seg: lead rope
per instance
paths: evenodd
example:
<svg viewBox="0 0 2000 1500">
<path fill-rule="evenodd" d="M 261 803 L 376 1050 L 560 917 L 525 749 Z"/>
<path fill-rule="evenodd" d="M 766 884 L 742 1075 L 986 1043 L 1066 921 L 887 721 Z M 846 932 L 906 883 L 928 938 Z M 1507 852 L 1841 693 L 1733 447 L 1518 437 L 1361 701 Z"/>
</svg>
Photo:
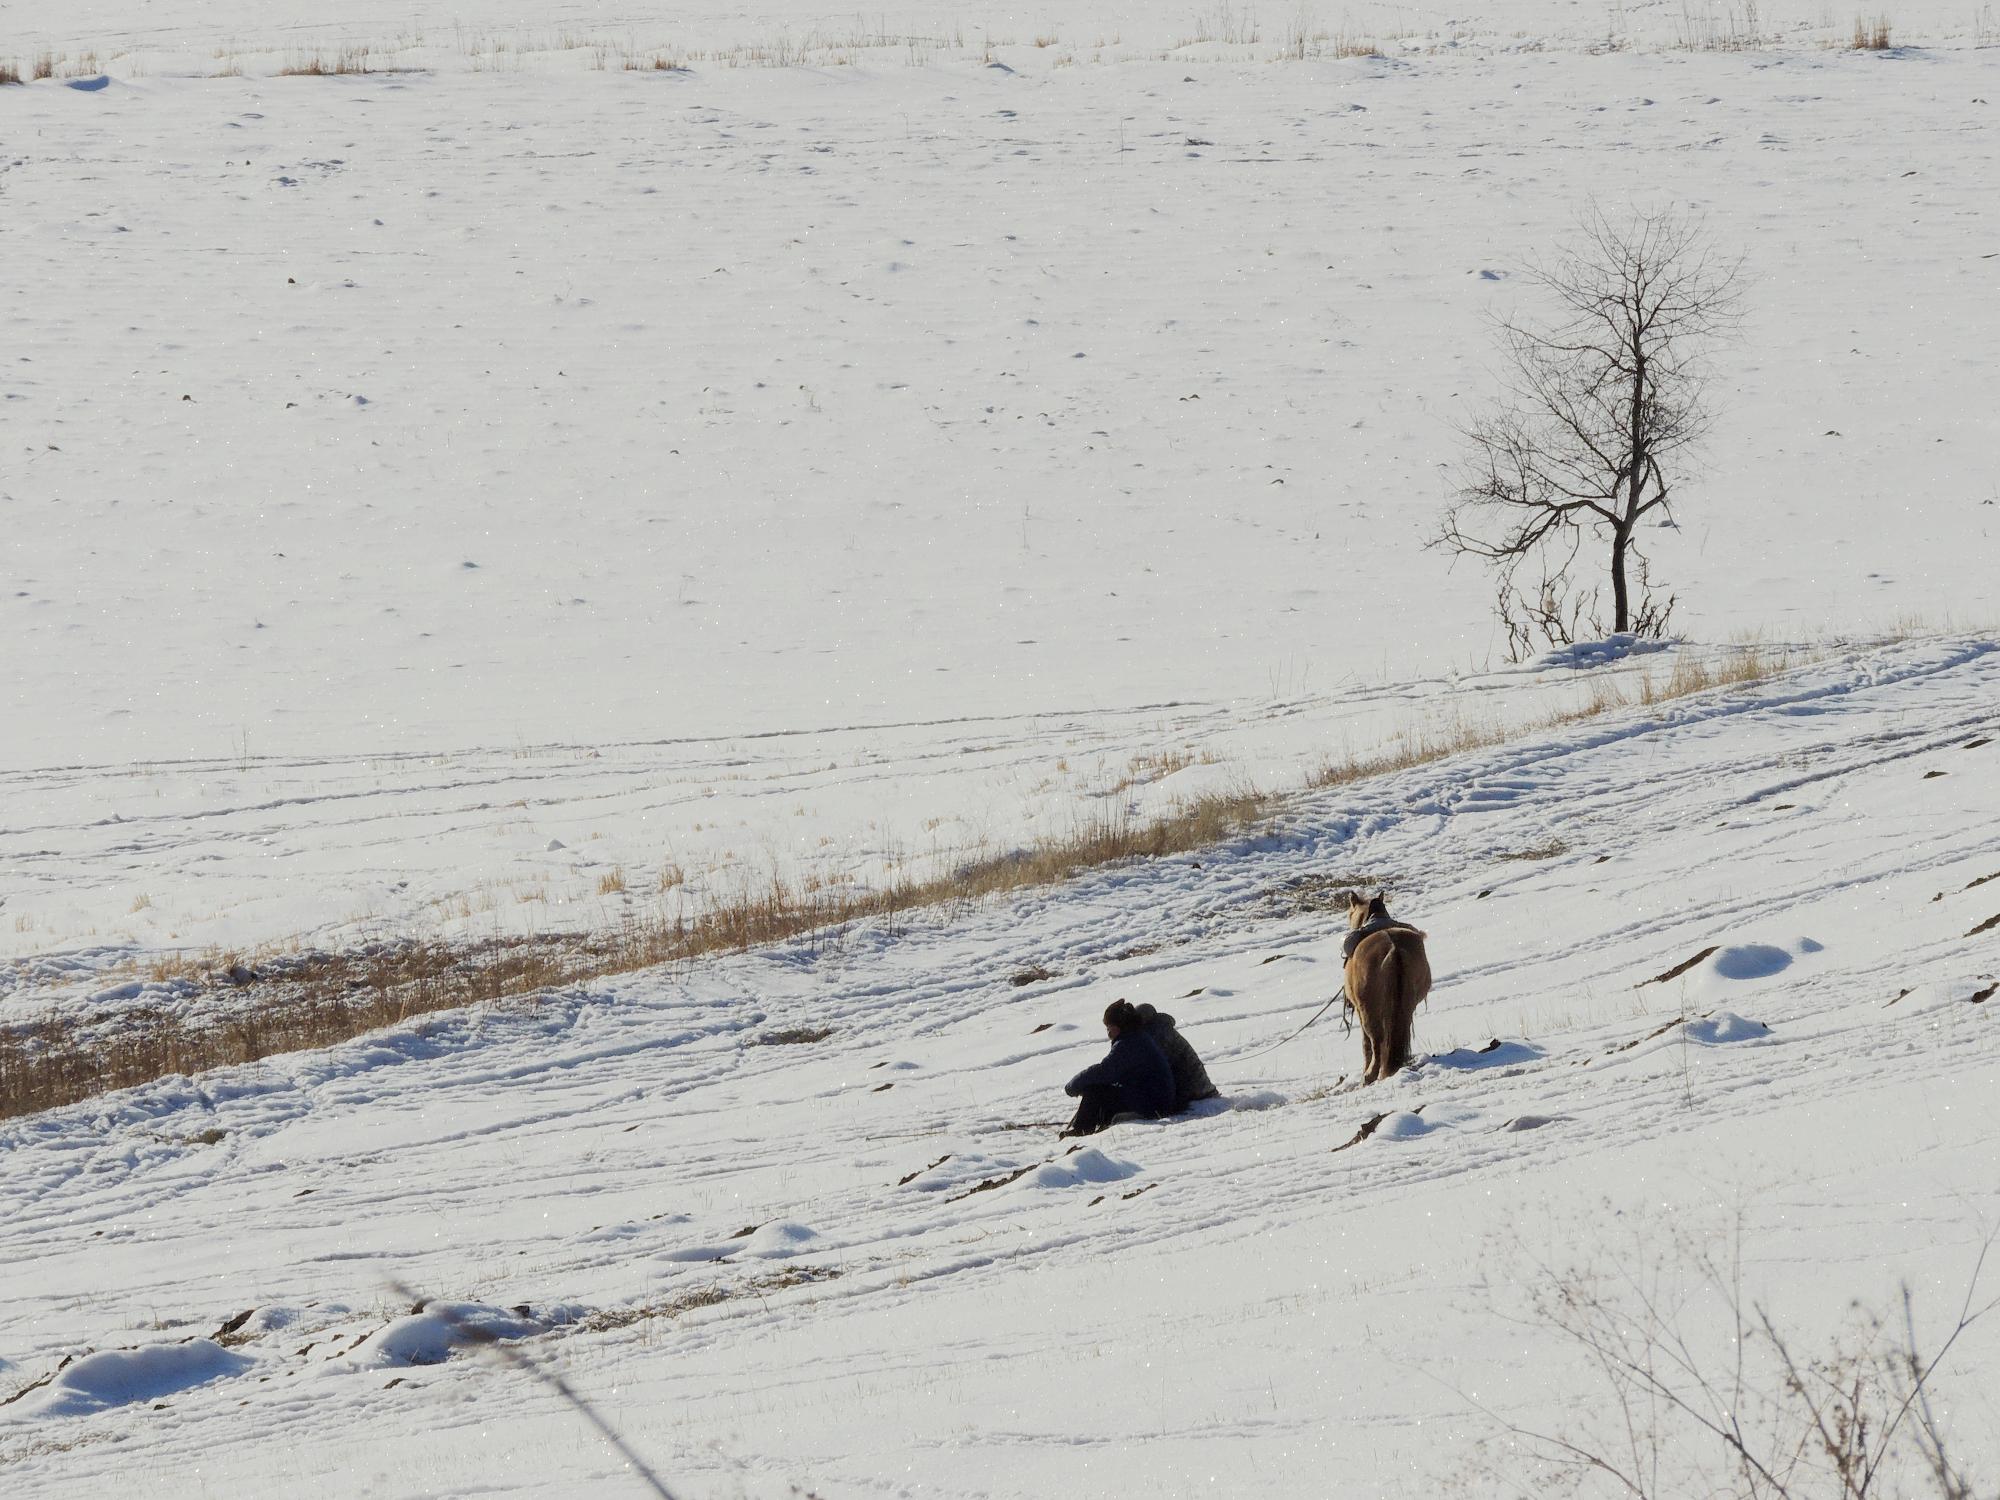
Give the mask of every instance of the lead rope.
<svg viewBox="0 0 2000 1500">
<path fill-rule="evenodd" d="M 1295 1031 L 1272 1045 L 1241 1057 L 1231 1059 L 1232 1064 L 1255 1059 L 1277 1050 L 1299 1036 L 1337 1003 L 1345 1002 L 1342 1013 L 1343 1037 L 1352 1031 L 1352 1025 L 1347 1013 L 1352 1010 L 1352 1002 L 1347 1000 L 1344 983 L 1341 991 L 1331 998 L 1305 1023 Z"/>
</svg>

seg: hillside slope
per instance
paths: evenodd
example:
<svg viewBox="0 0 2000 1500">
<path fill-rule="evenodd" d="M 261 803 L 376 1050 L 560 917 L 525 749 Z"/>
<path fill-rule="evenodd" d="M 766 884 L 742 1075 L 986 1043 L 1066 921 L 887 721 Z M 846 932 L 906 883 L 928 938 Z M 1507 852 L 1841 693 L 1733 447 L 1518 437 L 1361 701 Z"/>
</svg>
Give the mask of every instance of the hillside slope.
<svg viewBox="0 0 2000 1500">
<path fill-rule="evenodd" d="M 1546 1266 L 1666 1263 L 1698 1349 L 1727 1332 L 1674 1242 L 1742 1256 L 1744 1291 L 1815 1349 L 1857 1298 L 1884 1310 L 1907 1282 L 1925 1332 L 1947 1322 L 2000 1208 L 2000 1004 L 1993 1004 L 2000 875 L 2000 645 L 1973 637 L 1890 646 L 1294 801 L 1260 837 L 1196 856 L 1106 869 L 1011 902 L 615 981 L 126 1094 L 0 1127 L 0 1401 L 0 1480 L 11 1494 L 97 1495 L 143 1471 L 149 1494 L 643 1494 L 574 1412 L 515 1368 L 447 1353 L 449 1322 L 403 1306 L 409 1287 L 564 1373 L 684 1495 L 1419 1494 L 1456 1475 L 1481 1494 L 1531 1474 L 1522 1455 L 1480 1454 L 1500 1418 L 1545 1427 L 1586 1421 L 1603 1399 L 1573 1347 L 1523 1315 Z M 1397 910 L 1429 929 L 1438 987 L 1419 1024 L 1420 1066 L 1365 1093 L 1350 1086 L 1360 1047 L 1328 1018 L 1280 1046 L 1339 983 L 1333 892 L 1359 879 L 1387 882 Z M 1120 995 L 1175 1012 L 1234 1106 L 1208 1117 L 1118 1128 L 1071 1154 L 1052 1140 L 1063 1079 L 1101 1051 L 1096 1015 Z M 2000 1471 L 2000 1331 L 1981 1326 L 1940 1375 L 1961 1456 L 1989 1478 Z M 815 1043 L 759 1044 L 791 1028 L 832 1028 Z M 1674 980 L 1642 983 L 1712 948 Z"/>
</svg>

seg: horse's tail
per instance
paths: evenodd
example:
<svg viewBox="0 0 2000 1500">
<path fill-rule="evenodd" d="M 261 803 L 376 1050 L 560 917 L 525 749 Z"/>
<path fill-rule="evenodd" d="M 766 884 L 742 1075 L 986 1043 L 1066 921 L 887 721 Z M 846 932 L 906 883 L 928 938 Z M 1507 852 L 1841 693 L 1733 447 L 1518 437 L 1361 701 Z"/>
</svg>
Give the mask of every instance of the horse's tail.
<svg viewBox="0 0 2000 1500">
<path fill-rule="evenodd" d="M 1406 984 L 1409 979 L 1402 948 L 1392 940 L 1382 967 L 1383 995 L 1389 1007 L 1387 1022 L 1389 1029 L 1388 1046 L 1389 1054 L 1384 1075 L 1399 1070 L 1407 1064 L 1411 1053 L 1411 1038 L 1407 1025 L 1407 1019 L 1411 1011 L 1405 1007 Z"/>
</svg>

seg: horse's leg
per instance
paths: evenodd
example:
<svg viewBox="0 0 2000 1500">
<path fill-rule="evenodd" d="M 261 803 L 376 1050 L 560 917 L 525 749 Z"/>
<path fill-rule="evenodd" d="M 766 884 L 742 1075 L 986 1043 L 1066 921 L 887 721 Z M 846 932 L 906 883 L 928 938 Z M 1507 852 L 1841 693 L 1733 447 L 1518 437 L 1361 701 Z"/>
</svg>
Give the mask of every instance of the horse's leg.
<svg viewBox="0 0 2000 1500">
<path fill-rule="evenodd" d="M 1383 1076 L 1388 1076 L 1401 1070 L 1409 1062 L 1413 1011 L 1403 994 L 1397 993 L 1384 1006 L 1387 1018 L 1386 1057 L 1383 1066 Z"/>
<path fill-rule="evenodd" d="M 1364 1063 L 1361 1077 L 1364 1083 L 1371 1080 L 1374 1059 L 1373 1036 L 1369 1028 L 1368 1011 L 1363 1002 L 1365 991 L 1361 974 L 1349 968 L 1343 974 L 1343 996 L 1346 1009 L 1352 1013 L 1355 1028 L 1361 1033 Z"/>
<path fill-rule="evenodd" d="M 1378 996 L 1370 995 L 1370 1002 L 1362 1012 L 1365 1067 L 1363 1084 L 1372 1084 L 1383 1076 L 1387 1053 L 1388 1036 L 1384 1013 Z"/>
</svg>

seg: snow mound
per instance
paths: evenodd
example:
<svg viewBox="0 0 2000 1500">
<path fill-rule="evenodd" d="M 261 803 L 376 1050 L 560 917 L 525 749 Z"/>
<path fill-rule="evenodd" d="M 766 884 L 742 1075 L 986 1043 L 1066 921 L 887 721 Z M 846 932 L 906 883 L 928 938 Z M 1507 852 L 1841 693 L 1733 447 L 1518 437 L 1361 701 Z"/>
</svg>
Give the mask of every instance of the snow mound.
<svg viewBox="0 0 2000 1500">
<path fill-rule="evenodd" d="M 354 1347 L 348 1355 L 334 1363 L 368 1369 L 442 1364 L 456 1350 L 500 1340 L 524 1337 L 544 1330 L 544 1323 L 484 1304 L 433 1302 L 419 1312 L 395 1320 Z"/>
<path fill-rule="evenodd" d="M 1387 1116 L 1377 1125 L 1374 1135 L 1377 1139 L 1389 1140 L 1418 1138 L 1429 1133 L 1435 1128 L 1432 1122 L 1426 1120 L 1420 1115 L 1406 1111 L 1396 1111 Z"/>
<path fill-rule="evenodd" d="M 1717 1011 L 1707 1018 L 1685 1022 L 1684 1031 L 1689 1040 L 1704 1045 L 1718 1045 L 1764 1039 L 1770 1037 L 1770 1028 L 1763 1023 L 1747 1019 L 1727 1011 Z"/>
<path fill-rule="evenodd" d="M 1141 1169 L 1135 1164 L 1114 1160 L 1093 1148 L 1059 1160 L 1044 1164 L 1025 1176 L 1023 1180 L 1026 1186 L 1044 1189 L 1060 1189 L 1086 1184 L 1106 1184 L 1136 1176 Z"/>
<path fill-rule="evenodd" d="M 299 1309 L 290 1306 L 274 1305 L 253 1310 L 234 1330 L 248 1336 L 254 1336 L 286 1329 L 298 1321 L 301 1315 Z M 223 1332 L 231 1331 L 225 1323 Z"/>
<path fill-rule="evenodd" d="M 1777 974 L 1789 966 L 1793 956 L 1782 948 L 1760 944 L 1725 947 L 1710 960 L 1710 970 L 1718 977 L 1735 980 L 1762 978 Z"/>
<path fill-rule="evenodd" d="M 818 1238 L 817 1232 L 805 1224 L 789 1221 L 775 1221 L 760 1227 L 745 1243 L 740 1253 L 746 1256 L 765 1258 L 784 1258 L 801 1253 L 810 1243 Z"/>
<path fill-rule="evenodd" d="M 721 1260 L 734 1253 L 739 1247 L 732 1245 L 699 1245 L 672 1249 L 659 1252 L 654 1258 L 659 1260 L 673 1262 L 701 1262 Z"/>
<path fill-rule="evenodd" d="M 1518 1042 L 1502 1042 L 1497 1039 L 1480 1049 L 1456 1048 L 1446 1053 L 1433 1055 L 1427 1059 L 1427 1064 L 1461 1071 L 1474 1071 L 1536 1062 L 1546 1056 L 1546 1049 L 1530 1043 Z"/>
<path fill-rule="evenodd" d="M 1463 1106 L 1445 1104 L 1427 1107 L 1427 1113 L 1400 1111 L 1387 1115 L 1373 1132 L 1377 1139 L 1404 1140 L 1420 1138 L 1441 1129 L 1455 1129 L 1472 1123 L 1479 1118 L 1479 1111 Z"/>
<path fill-rule="evenodd" d="M 47 1386 L 25 1398 L 24 1406 L 37 1416 L 58 1417 L 85 1415 L 129 1404 L 154 1401 L 246 1370 L 254 1361 L 206 1338 L 129 1350 L 110 1350 L 88 1355 L 59 1372 Z"/>
<path fill-rule="evenodd" d="M 1823 945 L 1810 938 L 1801 938 L 1786 946 L 1758 943 L 1722 947 L 1708 960 L 1707 969 L 1712 976 L 1733 981 L 1753 980 L 1772 976 L 1788 968 L 1797 958 L 1822 951 Z"/>
</svg>

